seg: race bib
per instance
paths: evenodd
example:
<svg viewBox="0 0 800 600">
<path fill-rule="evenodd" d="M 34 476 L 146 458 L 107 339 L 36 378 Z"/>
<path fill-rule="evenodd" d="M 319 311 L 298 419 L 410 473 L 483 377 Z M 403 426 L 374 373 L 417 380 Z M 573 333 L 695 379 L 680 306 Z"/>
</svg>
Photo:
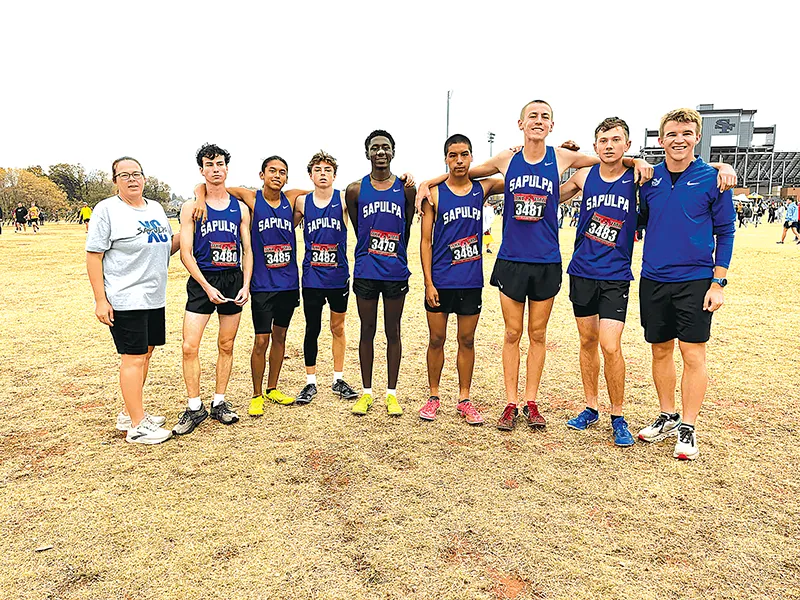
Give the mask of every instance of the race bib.
<svg viewBox="0 0 800 600">
<path fill-rule="evenodd" d="M 514 194 L 514 219 L 524 221 L 539 221 L 544 217 L 544 213 L 547 202 L 547 196 L 528 194 Z"/>
<path fill-rule="evenodd" d="M 312 243 L 311 250 L 311 267 L 323 267 L 334 268 L 338 266 L 338 244 L 320 244 Z"/>
<path fill-rule="evenodd" d="M 585 237 L 611 247 L 615 247 L 624 222 L 607 217 L 605 217 L 596 212 L 592 216 L 591 220 L 585 233 Z"/>
<path fill-rule="evenodd" d="M 280 268 L 289 265 L 292 259 L 292 248 L 290 243 L 284 243 L 286 244 L 266 245 L 264 247 L 264 251 L 265 263 L 268 268 Z"/>
<path fill-rule="evenodd" d="M 373 229 L 370 230 L 369 253 L 396 258 L 398 250 L 400 237 L 400 233 L 387 232 Z"/>
<path fill-rule="evenodd" d="M 235 267 L 239 265 L 238 256 L 238 246 L 236 242 L 214 242 L 210 242 L 211 256 L 211 262 L 213 266 L 222 267 Z"/>
<path fill-rule="evenodd" d="M 456 241 L 449 245 L 449 249 L 451 253 L 451 265 L 454 265 L 481 259 L 477 235 L 473 235 Z"/>
</svg>

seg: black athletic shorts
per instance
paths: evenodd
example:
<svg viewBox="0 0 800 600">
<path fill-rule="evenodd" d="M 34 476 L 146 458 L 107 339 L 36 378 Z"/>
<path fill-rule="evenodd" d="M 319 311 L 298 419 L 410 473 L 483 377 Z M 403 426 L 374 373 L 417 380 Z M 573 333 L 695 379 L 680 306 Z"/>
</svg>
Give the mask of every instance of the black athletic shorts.
<svg viewBox="0 0 800 600">
<path fill-rule="evenodd" d="M 318 288 L 303 288 L 302 293 L 303 302 L 304 306 L 316 307 L 320 310 L 327 302 L 330 306 L 331 312 L 340 313 L 346 313 L 347 309 L 350 290 L 348 286 L 341 288 L 330 289 Z"/>
<path fill-rule="evenodd" d="M 424 302 L 426 312 L 453 314 L 467 316 L 476 315 L 480 314 L 482 306 L 482 288 L 443 289 L 437 288 L 439 296 L 439 307 L 433 307 L 428 304 L 427 299 Z"/>
<path fill-rule="evenodd" d="M 497 259 L 490 280 L 490 284 L 499 288 L 502 293 L 513 300 L 524 304 L 526 298 L 535 301 L 543 301 L 555 297 L 560 290 L 562 279 L 562 263 L 526 263 L 509 261 L 504 259 Z"/>
<path fill-rule="evenodd" d="M 629 295 L 630 281 L 610 280 L 598 280 L 570 275 L 570 287 L 569 298 L 573 305 L 573 312 L 576 317 L 586 317 L 598 315 L 600 319 L 610 319 L 625 322 Z"/>
<path fill-rule="evenodd" d="M 31 226 L 35 224 L 38 225 L 39 223 L 39 218 L 31 218 L 28 222 L 29 225 Z"/>
<path fill-rule="evenodd" d="M 372 300 L 377 299 L 382 292 L 385 299 L 393 299 L 401 297 L 407 294 L 409 290 L 408 280 L 394 281 L 388 281 L 372 279 L 355 278 L 353 281 L 353 292 L 358 297 L 367 300 Z"/>
<path fill-rule="evenodd" d="M 187 282 L 187 298 L 185 311 L 200 314 L 212 314 L 215 310 L 221 315 L 229 315 L 241 313 L 243 308 L 233 302 L 227 302 L 223 304 L 214 304 L 198 282 L 190 276 Z M 202 272 L 208 283 L 217 289 L 227 298 L 234 299 L 243 286 L 243 272 L 239 269 L 228 269 L 220 271 Z"/>
<path fill-rule="evenodd" d="M 703 343 L 709 340 L 713 312 L 703 310 L 704 298 L 711 285 L 711 279 L 706 279 L 683 282 L 657 282 L 643 277 L 640 282 L 640 302 L 641 322 L 645 332 L 645 338 L 648 343 L 661 343 L 676 339 L 691 343 Z"/>
<path fill-rule="evenodd" d="M 149 346 L 160 346 L 165 344 L 165 307 L 155 309 L 132 310 L 122 311 L 114 311 L 114 324 L 110 329 L 118 354 L 137 355 L 147 354 Z"/>
<path fill-rule="evenodd" d="M 783 227 L 783 228 L 788 230 L 789 229 L 795 227 L 796 229 L 797 225 L 797 221 L 788 221 L 788 220 L 784 222 Z"/>
<path fill-rule="evenodd" d="M 273 325 L 284 328 L 288 328 L 292 318 L 295 308 L 299 306 L 300 300 L 299 290 L 271 292 L 251 292 L 252 316 L 255 334 L 271 334 Z"/>
</svg>

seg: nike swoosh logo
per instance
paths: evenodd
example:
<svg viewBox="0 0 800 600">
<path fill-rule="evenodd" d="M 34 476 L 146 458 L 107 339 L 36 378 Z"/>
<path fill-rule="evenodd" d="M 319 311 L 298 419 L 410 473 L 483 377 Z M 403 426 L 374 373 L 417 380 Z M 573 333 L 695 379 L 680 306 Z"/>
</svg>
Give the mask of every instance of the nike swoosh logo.
<svg viewBox="0 0 800 600">
<path fill-rule="evenodd" d="M 687 182 L 687 186 L 693 186 L 698 185 L 701 183 L 699 182 Z"/>
<path fill-rule="evenodd" d="M 617 314 L 618 313 L 620 313 L 624 312 L 624 309 L 616 309 Z"/>
<path fill-rule="evenodd" d="M 408 286 L 405 286 L 401 288 L 400 291 L 403 292 L 407 290 L 408 290 Z"/>
<path fill-rule="evenodd" d="M 476 192 L 471 195 L 476 196 L 477 196 L 481 194 L 481 192 Z"/>
<path fill-rule="evenodd" d="M 623 297 L 624 298 L 628 299 L 626 298 L 628 298 L 628 294 L 624 294 Z"/>
<path fill-rule="evenodd" d="M 546 162 L 545 161 L 544 166 L 550 166 L 554 164 L 553 162 Z"/>
<path fill-rule="evenodd" d="M 629 180 L 622 180 L 621 184 L 622 183 L 625 184 L 629 183 L 633 181 L 632 179 L 627 179 Z"/>
<path fill-rule="evenodd" d="M 392 189 L 393 192 L 399 192 L 402 190 L 398 189 Z"/>
<path fill-rule="evenodd" d="M 330 205 L 333 209 L 334 208 L 339 206 L 339 203 L 335 203 L 337 204 L 332 204 Z"/>
</svg>

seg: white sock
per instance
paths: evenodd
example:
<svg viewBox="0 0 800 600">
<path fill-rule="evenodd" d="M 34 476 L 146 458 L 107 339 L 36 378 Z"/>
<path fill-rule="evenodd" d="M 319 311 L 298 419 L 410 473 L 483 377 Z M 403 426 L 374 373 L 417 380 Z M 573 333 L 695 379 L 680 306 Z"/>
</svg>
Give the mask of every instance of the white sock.
<svg viewBox="0 0 800 600">
<path fill-rule="evenodd" d="M 212 406 L 217 406 L 225 402 L 225 394 L 219 394 L 215 393 L 212 402 Z"/>
<path fill-rule="evenodd" d="M 363 388 L 363 394 L 373 395 L 372 394 L 372 389 L 371 387 L 369 388 Z"/>
<path fill-rule="evenodd" d="M 202 403 L 200 397 L 195 397 L 197 398 L 188 398 L 188 406 L 190 410 L 194 411 L 199 410 L 202 405 Z"/>
<path fill-rule="evenodd" d="M 394 389 L 387 389 L 387 393 L 386 391 L 387 399 L 389 395 L 392 395 L 396 397 L 396 388 Z"/>
<path fill-rule="evenodd" d="M 316 385 L 317 381 L 316 380 L 316 374 L 307 374 L 307 385 L 310 384 Z"/>
<path fill-rule="evenodd" d="M 337 381 L 342 380 L 343 380 L 343 372 L 334 372 L 333 377 L 333 383 L 335 384 Z"/>
</svg>

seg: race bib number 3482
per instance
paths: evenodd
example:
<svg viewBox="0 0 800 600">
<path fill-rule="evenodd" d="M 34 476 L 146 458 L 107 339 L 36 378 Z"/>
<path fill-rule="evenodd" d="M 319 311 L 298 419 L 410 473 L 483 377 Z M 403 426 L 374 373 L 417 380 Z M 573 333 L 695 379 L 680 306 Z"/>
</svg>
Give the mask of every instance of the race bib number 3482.
<svg viewBox="0 0 800 600">
<path fill-rule="evenodd" d="M 369 246 L 368 253 L 397 258 L 398 250 L 400 237 L 399 233 L 381 231 L 382 230 L 371 229 L 370 232 Z"/>
<path fill-rule="evenodd" d="M 451 253 L 451 264 L 454 265 L 477 260 L 481 258 L 478 242 L 478 236 L 474 235 L 457 240 L 449 245 L 449 249 Z"/>
<path fill-rule="evenodd" d="M 584 236 L 590 239 L 611 247 L 615 247 L 624 221 L 618 220 L 603 216 L 595 212 L 592 216 Z"/>
<path fill-rule="evenodd" d="M 287 243 L 286 244 L 266 245 L 264 247 L 264 253 L 265 263 L 268 268 L 279 268 L 287 266 L 292 261 L 292 249 L 291 244 Z"/>
<path fill-rule="evenodd" d="M 236 242 L 214 242 L 210 242 L 211 258 L 212 265 L 222 267 L 234 267 L 238 266 L 238 247 Z"/>
<path fill-rule="evenodd" d="M 533 222 L 541 220 L 544 216 L 544 213 L 547 202 L 547 196 L 531 194 L 514 194 L 514 219 L 522 221 L 529 221 Z"/>
<path fill-rule="evenodd" d="M 338 266 L 338 244 L 322 244 L 312 243 L 311 252 L 312 250 L 311 261 L 311 267 L 323 267 L 334 268 Z"/>
</svg>

